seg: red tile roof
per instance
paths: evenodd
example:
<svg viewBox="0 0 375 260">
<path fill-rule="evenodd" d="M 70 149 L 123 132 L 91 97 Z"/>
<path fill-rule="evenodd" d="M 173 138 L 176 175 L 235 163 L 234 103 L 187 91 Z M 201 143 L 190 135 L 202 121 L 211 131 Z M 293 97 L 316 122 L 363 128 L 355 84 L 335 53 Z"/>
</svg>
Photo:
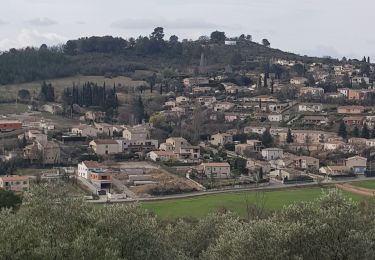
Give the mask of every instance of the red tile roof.
<svg viewBox="0 0 375 260">
<path fill-rule="evenodd" d="M 82 164 L 83 164 L 88 168 L 103 168 L 103 165 L 96 161 L 83 161 Z"/>
<path fill-rule="evenodd" d="M 25 181 L 29 179 L 29 178 L 30 177 L 26 176 L 11 175 L 7 176 L 4 176 L 0 177 L 0 179 L 4 180 L 2 181 L 8 181 L 6 182 L 13 181 Z"/>
</svg>

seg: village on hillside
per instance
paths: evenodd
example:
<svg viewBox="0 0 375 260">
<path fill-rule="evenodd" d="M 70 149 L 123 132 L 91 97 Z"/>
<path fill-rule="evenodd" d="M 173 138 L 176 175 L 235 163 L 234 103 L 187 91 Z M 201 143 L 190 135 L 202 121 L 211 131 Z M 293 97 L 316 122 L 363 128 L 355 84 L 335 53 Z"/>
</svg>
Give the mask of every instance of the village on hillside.
<svg viewBox="0 0 375 260">
<path fill-rule="evenodd" d="M 306 62 L 296 59 L 266 59 L 259 68 L 230 65 L 224 70 L 216 69 L 207 65 L 205 54 L 202 52 L 200 65 L 189 66 L 185 71 L 165 71 L 161 80 L 156 72 L 136 71 L 128 77 L 134 84 L 130 87 L 119 82 L 106 86 L 106 78 L 102 84 L 91 82 L 56 88 L 53 81 L 42 82 L 38 93 L 31 93 L 26 87 L 18 90 L 16 103 L 2 103 L 0 123 L 0 169 L 4 175 L 0 177 L 0 188 L 21 192 L 28 189 L 32 182 L 62 180 L 73 183 L 87 199 L 105 201 L 148 199 L 160 196 L 224 190 L 283 187 L 321 183 L 330 183 L 374 176 L 373 168 L 375 145 L 375 67 L 366 56 L 362 61 L 345 59 L 333 62 Z M 224 44 L 225 48 L 235 48 L 239 39 L 227 39 Z M 233 64 L 242 65 L 246 62 L 237 57 Z M 116 77 L 109 79 L 116 82 Z"/>
</svg>

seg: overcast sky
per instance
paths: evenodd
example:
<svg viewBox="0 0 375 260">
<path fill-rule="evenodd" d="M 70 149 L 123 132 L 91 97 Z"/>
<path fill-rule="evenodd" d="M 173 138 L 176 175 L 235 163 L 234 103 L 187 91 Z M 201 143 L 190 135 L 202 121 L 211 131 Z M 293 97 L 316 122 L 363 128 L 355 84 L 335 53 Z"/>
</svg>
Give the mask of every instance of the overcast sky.
<svg viewBox="0 0 375 260">
<path fill-rule="evenodd" d="M 5 50 L 13 47 L 38 46 L 43 43 L 50 45 L 84 36 L 101 35 L 112 35 L 127 38 L 140 35 L 149 35 L 153 28 L 160 26 L 164 27 L 166 35 L 175 34 L 181 38 L 195 39 L 202 35 L 208 35 L 215 30 L 221 30 L 226 32 L 227 36 L 236 36 L 243 33 L 253 35 L 254 41 L 260 42 L 262 38 L 268 38 L 273 47 L 306 55 L 361 58 L 365 55 L 370 56 L 375 60 L 375 35 L 372 30 L 375 0 L 213 0 L 80 0 L 0 0 L 0 50 Z"/>
</svg>

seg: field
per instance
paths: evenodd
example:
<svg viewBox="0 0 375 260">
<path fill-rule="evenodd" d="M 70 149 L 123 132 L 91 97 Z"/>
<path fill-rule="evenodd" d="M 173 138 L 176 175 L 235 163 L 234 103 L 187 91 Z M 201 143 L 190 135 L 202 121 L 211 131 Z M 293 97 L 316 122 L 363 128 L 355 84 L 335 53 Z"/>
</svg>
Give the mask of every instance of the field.
<svg viewBox="0 0 375 260">
<path fill-rule="evenodd" d="M 35 168 L 19 168 L 21 169 L 16 169 L 18 170 L 14 173 L 17 175 L 22 175 L 35 176 L 39 175 L 44 171 L 48 170 L 49 169 Z"/>
<path fill-rule="evenodd" d="M 155 213 L 158 217 L 163 218 L 197 217 L 202 217 L 210 213 L 212 213 L 224 208 L 233 212 L 242 217 L 245 217 L 246 211 L 246 206 L 251 204 L 264 205 L 265 208 L 271 210 L 277 210 L 293 203 L 311 201 L 319 197 L 322 193 L 322 189 L 318 188 L 309 188 L 307 189 L 298 189 L 283 191 L 274 191 L 258 193 L 254 192 L 245 192 L 218 194 L 186 199 L 150 202 L 146 202 L 142 203 L 142 207 Z M 361 200 L 361 196 L 350 193 L 343 192 L 345 196 L 354 200 Z"/>
<path fill-rule="evenodd" d="M 370 180 L 368 181 L 354 182 L 350 184 L 353 186 L 362 188 L 371 189 L 375 190 L 375 180 Z"/>
<path fill-rule="evenodd" d="M 27 105 L 18 103 L 19 104 L 11 103 L 0 103 L 0 115 L 15 114 L 20 114 L 28 111 L 28 107 Z M 0 88 L 0 94 L 1 92 L 1 86 Z"/>
<path fill-rule="evenodd" d="M 125 77 L 106 78 L 103 76 L 75 76 L 73 77 L 68 77 L 64 78 L 47 80 L 47 82 L 51 83 L 54 87 L 56 96 L 60 96 L 64 88 L 73 86 L 73 84 L 80 85 L 86 82 L 93 82 L 101 85 L 105 82 L 107 86 L 112 87 L 114 84 L 124 86 L 129 88 L 133 88 L 140 85 L 145 83 L 142 81 L 133 81 L 131 78 Z M 0 99 L 15 99 L 19 90 L 24 89 L 29 90 L 31 95 L 35 97 L 38 95 L 42 81 L 37 81 L 28 83 L 6 85 L 0 86 Z"/>
</svg>

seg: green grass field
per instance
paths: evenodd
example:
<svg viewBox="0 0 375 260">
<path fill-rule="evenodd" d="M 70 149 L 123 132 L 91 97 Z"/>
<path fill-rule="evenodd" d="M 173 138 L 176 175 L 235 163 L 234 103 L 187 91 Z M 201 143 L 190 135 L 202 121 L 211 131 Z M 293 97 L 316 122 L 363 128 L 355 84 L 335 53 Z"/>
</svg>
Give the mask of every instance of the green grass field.
<svg viewBox="0 0 375 260">
<path fill-rule="evenodd" d="M 16 170 L 15 174 L 18 175 L 22 175 L 35 176 L 39 175 L 44 171 L 48 170 L 49 169 L 35 168 L 20 168 Z"/>
<path fill-rule="evenodd" d="M 28 106 L 24 104 L 18 103 L 19 104 L 11 103 L 0 103 L 0 115 L 15 114 L 20 114 L 28 111 Z M 1 86 L 0 88 L 1 89 Z M 0 92 L 1 94 L 1 91 Z"/>
<path fill-rule="evenodd" d="M 353 186 L 364 188 L 371 189 L 375 190 L 375 180 L 370 180 L 368 181 L 354 182 L 350 184 Z"/>
<path fill-rule="evenodd" d="M 202 217 L 210 213 L 217 212 L 220 208 L 224 208 L 244 217 L 246 212 L 246 205 L 255 204 L 261 205 L 270 210 L 276 210 L 281 209 L 285 206 L 295 203 L 307 201 L 311 201 L 319 197 L 322 193 L 322 188 L 307 188 L 305 189 L 300 189 L 277 191 L 272 191 L 259 193 L 253 192 L 245 192 L 218 194 L 186 199 L 150 202 L 146 202 L 142 203 L 142 207 L 155 213 L 158 217 L 163 218 L 197 217 Z M 344 192 L 345 196 L 357 201 L 362 199 L 362 197 L 358 195 Z"/>
</svg>

